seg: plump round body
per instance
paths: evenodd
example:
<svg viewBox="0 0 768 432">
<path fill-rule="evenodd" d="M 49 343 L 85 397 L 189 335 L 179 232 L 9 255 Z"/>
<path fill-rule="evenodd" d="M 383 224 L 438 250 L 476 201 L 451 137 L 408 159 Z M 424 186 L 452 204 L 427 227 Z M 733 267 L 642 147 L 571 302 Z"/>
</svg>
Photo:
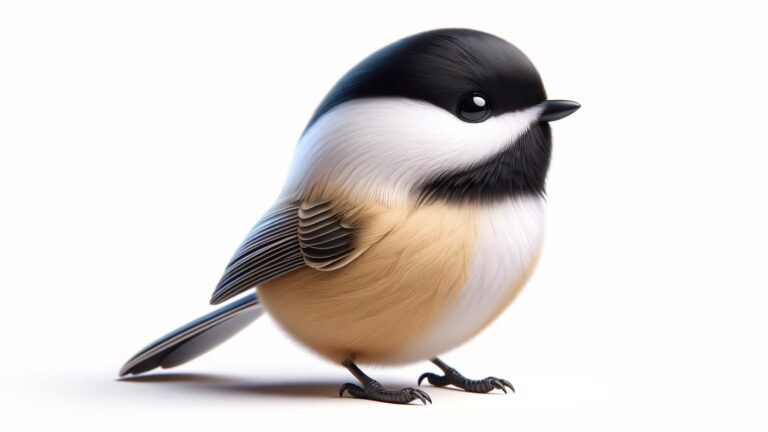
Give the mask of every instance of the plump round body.
<svg viewBox="0 0 768 432">
<path fill-rule="evenodd" d="M 217 305 L 256 287 L 259 296 L 247 296 L 189 324 L 148 346 L 128 362 L 121 373 L 137 373 L 162 365 L 184 362 L 222 342 L 258 316 L 259 300 L 291 336 L 332 361 L 344 364 L 369 388 L 355 362 L 390 364 L 432 359 L 470 339 L 501 313 L 525 284 L 537 262 L 543 241 L 545 184 L 552 148 L 549 122 L 561 119 L 578 109 L 577 102 L 547 99 L 541 78 L 530 60 L 517 48 L 497 36 L 468 29 L 441 29 L 413 35 L 380 49 L 347 72 L 320 103 L 298 143 L 286 183 L 276 203 L 251 230 L 230 261 L 210 300 Z M 359 397 L 404 402 L 429 399 L 411 388 L 392 393 L 348 384 L 341 388 Z M 445 365 L 435 360 L 456 386 L 479 392 L 511 385 L 495 378 L 471 383 L 450 373 Z"/>
</svg>

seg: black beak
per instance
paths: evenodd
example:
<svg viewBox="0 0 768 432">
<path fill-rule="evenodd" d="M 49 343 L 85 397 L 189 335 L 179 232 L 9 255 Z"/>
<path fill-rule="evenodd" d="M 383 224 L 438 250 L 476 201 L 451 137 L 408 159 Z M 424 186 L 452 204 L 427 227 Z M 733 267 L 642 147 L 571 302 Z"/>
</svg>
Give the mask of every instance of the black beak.
<svg viewBox="0 0 768 432">
<path fill-rule="evenodd" d="M 582 106 L 578 103 L 573 101 L 563 100 L 548 100 L 542 104 L 544 108 L 539 118 L 539 121 L 544 122 L 549 122 L 559 120 L 568 116 L 577 110 Z"/>
</svg>

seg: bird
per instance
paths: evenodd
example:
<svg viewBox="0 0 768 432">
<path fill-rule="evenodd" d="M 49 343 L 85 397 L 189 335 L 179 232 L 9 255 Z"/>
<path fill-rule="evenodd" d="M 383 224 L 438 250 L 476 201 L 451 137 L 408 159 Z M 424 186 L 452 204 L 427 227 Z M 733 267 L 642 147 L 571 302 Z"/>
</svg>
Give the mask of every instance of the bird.
<svg viewBox="0 0 768 432">
<path fill-rule="evenodd" d="M 510 381 L 493 376 L 470 380 L 439 357 L 469 340 L 500 315 L 525 285 L 537 263 L 543 244 L 546 182 L 552 151 L 551 123 L 574 113 L 581 105 L 573 101 L 548 99 L 538 70 L 520 49 L 498 36 L 472 29 L 450 28 L 427 31 L 402 38 L 374 52 L 344 74 L 317 107 L 297 143 L 285 183 L 275 203 L 252 228 L 227 265 L 209 303 L 229 303 L 151 343 L 127 361 L 118 373 L 122 376 L 178 366 L 218 346 L 266 312 L 293 338 L 320 356 L 348 369 L 358 382 L 342 384 L 338 395 L 398 404 L 433 402 L 422 388 L 388 389 L 361 370 L 360 365 L 396 365 L 431 361 L 443 374 L 425 372 L 417 381 L 441 387 L 449 385 L 474 393 L 515 390 Z"/>
</svg>

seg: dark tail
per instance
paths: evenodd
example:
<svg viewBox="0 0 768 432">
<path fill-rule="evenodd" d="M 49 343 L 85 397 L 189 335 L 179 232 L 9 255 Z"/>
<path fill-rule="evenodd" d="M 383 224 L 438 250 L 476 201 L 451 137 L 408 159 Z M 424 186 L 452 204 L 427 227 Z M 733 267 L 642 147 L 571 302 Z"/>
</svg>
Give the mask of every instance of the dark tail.
<svg viewBox="0 0 768 432">
<path fill-rule="evenodd" d="M 252 294 L 224 306 L 177 329 L 153 342 L 133 356 L 120 370 L 119 375 L 138 374 L 160 367 L 169 368 L 183 364 L 203 354 L 224 342 L 242 330 L 263 314 L 264 310 L 256 294 Z"/>
</svg>

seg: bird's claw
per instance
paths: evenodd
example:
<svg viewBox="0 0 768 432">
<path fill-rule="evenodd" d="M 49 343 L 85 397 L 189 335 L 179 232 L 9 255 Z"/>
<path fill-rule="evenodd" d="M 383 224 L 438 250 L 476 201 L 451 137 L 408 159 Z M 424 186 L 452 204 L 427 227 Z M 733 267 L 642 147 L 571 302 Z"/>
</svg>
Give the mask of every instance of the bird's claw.
<svg viewBox="0 0 768 432">
<path fill-rule="evenodd" d="M 420 400 L 425 406 L 428 401 L 431 405 L 432 401 L 428 394 L 422 390 L 411 388 L 405 388 L 393 391 L 386 390 L 376 381 L 365 386 L 365 388 L 350 383 L 346 383 L 341 386 L 339 392 L 341 398 L 346 390 L 352 397 L 399 404 L 407 404 L 415 400 Z"/>
<path fill-rule="evenodd" d="M 480 381 L 485 381 L 489 383 L 493 388 L 502 390 L 505 394 L 507 392 L 506 388 L 509 388 L 513 392 L 515 392 L 513 385 L 507 380 L 494 377 L 489 377 Z"/>
<path fill-rule="evenodd" d="M 513 392 L 515 392 L 513 385 L 507 380 L 494 377 L 489 377 L 479 380 L 470 380 L 459 373 L 454 369 L 448 371 L 445 375 L 439 375 L 427 372 L 421 375 L 418 380 L 418 384 L 421 385 L 422 380 L 426 378 L 428 382 L 434 386 L 441 387 L 448 385 L 452 385 L 469 392 L 482 393 L 486 393 L 496 389 L 500 390 L 507 394 L 507 387 Z"/>
</svg>

